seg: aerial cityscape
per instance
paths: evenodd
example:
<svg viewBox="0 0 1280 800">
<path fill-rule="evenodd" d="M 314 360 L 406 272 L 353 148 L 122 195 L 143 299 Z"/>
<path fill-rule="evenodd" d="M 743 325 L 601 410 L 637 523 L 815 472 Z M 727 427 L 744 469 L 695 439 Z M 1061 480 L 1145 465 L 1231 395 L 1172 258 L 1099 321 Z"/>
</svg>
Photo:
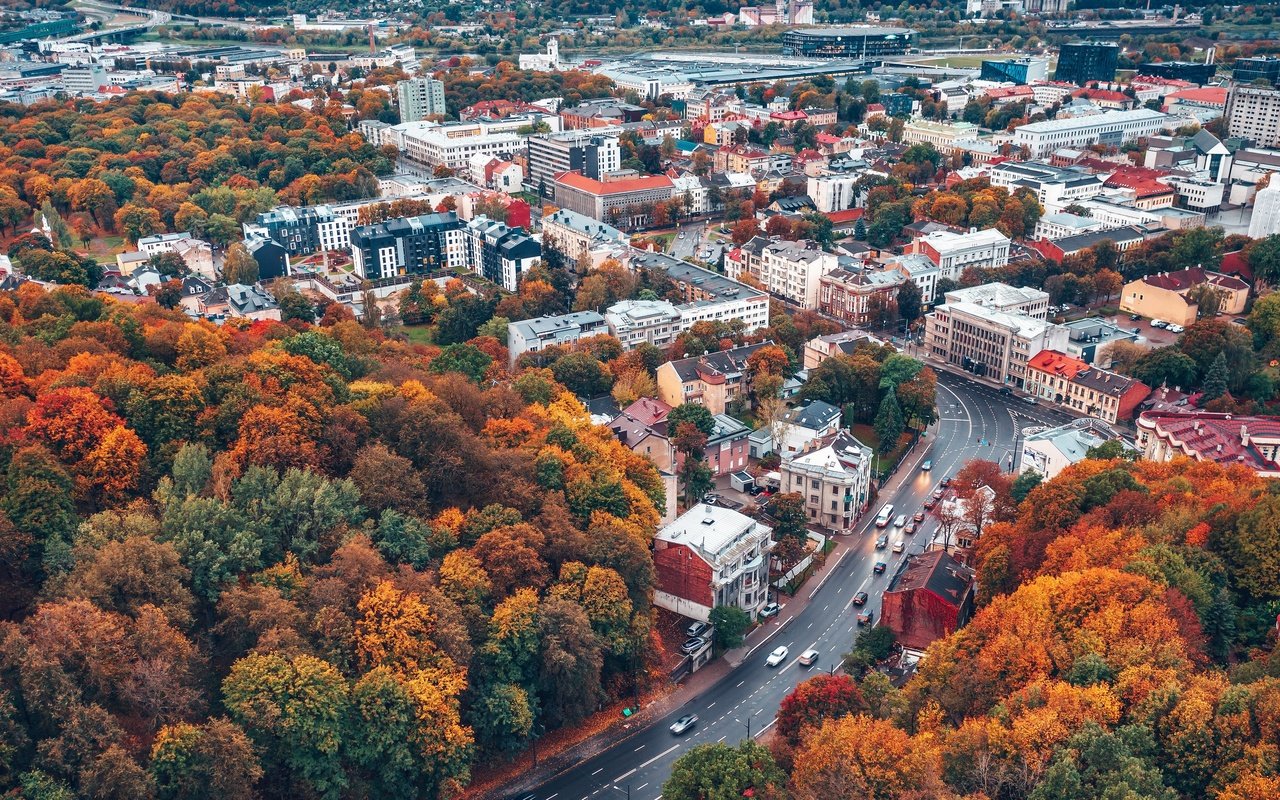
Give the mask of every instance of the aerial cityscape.
<svg viewBox="0 0 1280 800">
<path fill-rule="evenodd" d="M 15 0 L 0 10 L 0 798 L 52 800 L 1280 800 L 1280 182 L 1280 35 L 1276 5 L 1161 5 L 1135 0 L 940 0 L 931 4 L 790 0 L 763 5 L 602 0 L 278 3 L 273 0 Z"/>
</svg>

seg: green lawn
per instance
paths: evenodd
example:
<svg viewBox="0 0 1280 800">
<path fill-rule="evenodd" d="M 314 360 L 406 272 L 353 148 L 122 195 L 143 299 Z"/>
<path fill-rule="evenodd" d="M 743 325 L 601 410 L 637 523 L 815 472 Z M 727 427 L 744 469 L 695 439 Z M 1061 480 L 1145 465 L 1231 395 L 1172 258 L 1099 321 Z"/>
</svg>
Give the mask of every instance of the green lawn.
<svg viewBox="0 0 1280 800">
<path fill-rule="evenodd" d="M 900 437 L 896 448 L 883 456 L 879 455 L 880 440 L 873 426 L 861 423 L 856 423 L 849 427 L 854 436 L 864 444 L 872 449 L 874 454 L 873 471 L 879 473 L 895 464 L 912 441 L 911 432 L 904 432 Z"/>
<path fill-rule="evenodd" d="M 402 326 L 400 330 L 408 338 L 411 343 L 426 345 L 433 344 L 433 327 L 426 325 L 414 325 L 412 326 Z"/>
<path fill-rule="evenodd" d="M 128 249 L 122 236 L 110 236 L 96 237 L 90 241 L 88 248 L 88 254 L 100 263 L 107 263 L 116 264 L 115 256 L 119 253 L 124 252 Z M 75 244 L 80 244 L 78 239 Z"/>
</svg>

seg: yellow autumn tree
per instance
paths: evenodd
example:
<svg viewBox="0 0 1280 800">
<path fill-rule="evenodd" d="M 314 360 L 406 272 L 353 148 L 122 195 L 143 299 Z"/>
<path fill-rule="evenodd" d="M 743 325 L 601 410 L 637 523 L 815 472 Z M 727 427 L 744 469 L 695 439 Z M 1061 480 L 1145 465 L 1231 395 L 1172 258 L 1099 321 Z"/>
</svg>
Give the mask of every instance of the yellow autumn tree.
<svg viewBox="0 0 1280 800">
<path fill-rule="evenodd" d="M 388 581 L 382 581 L 359 600 L 357 610 L 361 617 L 356 621 L 355 637 L 357 657 L 365 668 L 385 667 L 399 674 L 411 674 L 432 665 L 439 658 L 439 651 L 432 638 L 436 624 L 436 615 L 418 595 L 401 591 Z"/>
</svg>

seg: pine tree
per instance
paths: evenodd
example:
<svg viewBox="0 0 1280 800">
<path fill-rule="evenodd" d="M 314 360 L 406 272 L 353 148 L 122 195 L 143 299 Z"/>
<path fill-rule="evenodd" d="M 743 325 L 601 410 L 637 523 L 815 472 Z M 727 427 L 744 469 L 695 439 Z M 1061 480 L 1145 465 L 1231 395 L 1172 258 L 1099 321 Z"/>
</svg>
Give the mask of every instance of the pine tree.
<svg viewBox="0 0 1280 800">
<path fill-rule="evenodd" d="M 880 441 L 879 448 L 882 455 L 893 450 L 905 427 L 903 415 L 896 396 L 896 391 L 890 386 L 882 400 L 877 414 L 874 421 L 874 428 Z"/>
<path fill-rule="evenodd" d="M 1203 392 L 1202 402 L 1208 402 L 1222 397 L 1227 392 L 1228 371 L 1225 353 L 1220 351 L 1206 373 L 1202 386 Z"/>
<path fill-rule="evenodd" d="M 855 222 L 854 237 L 857 241 L 866 241 L 867 233 L 867 228 L 864 219 L 860 218 Z"/>
</svg>

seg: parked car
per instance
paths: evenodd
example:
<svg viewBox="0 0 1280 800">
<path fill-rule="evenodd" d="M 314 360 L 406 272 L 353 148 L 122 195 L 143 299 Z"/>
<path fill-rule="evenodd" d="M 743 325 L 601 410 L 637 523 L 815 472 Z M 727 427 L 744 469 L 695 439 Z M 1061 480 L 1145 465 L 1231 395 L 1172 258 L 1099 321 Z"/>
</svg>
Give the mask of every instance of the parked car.
<svg viewBox="0 0 1280 800">
<path fill-rule="evenodd" d="M 789 652 L 787 647 L 783 646 L 779 646 L 773 650 L 766 660 L 767 667 L 775 667 L 784 662 L 787 657 Z"/>
<path fill-rule="evenodd" d="M 874 563 L 873 569 L 874 574 L 884 574 L 887 569 L 887 565 L 884 561 L 879 561 Z"/>
<path fill-rule="evenodd" d="M 798 659 L 798 663 L 803 666 L 812 666 L 819 659 L 819 651 L 815 649 L 810 649 L 803 652 Z"/>
<path fill-rule="evenodd" d="M 689 638 L 700 637 L 705 631 L 709 630 L 710 627 L 708 623 L 700 621 L 695 621 L 686 628 L 685 634 Z"/>
<path fill-rule="evenodd" d="M 875 546 L 876 549 L 884 549 L 888 544 L 888 537 L 886 533 L 877 538 Z"/>
<path fill-rule="evenodd" d="M 702 498 L 702 502 L 709 505 L 715 505 L 722 497 L 715 492 L 705 494 Z"/>
<path fill-rule="evenodd" d="M 865 610 L 857 615 L 857 626 L 863 626 L 871 624 L 873 620 L 873 612 L 870 610 Z"/>
<path fill-rule="evenodd" d="M 1007 387 L 1001 387 L 999 391 L 1000 394 L 1006 396 L 1012 396 L 1013 392 L 1011 388 Z"/>
<path fill-rule="evenodd" d="M 759 618 L 770 618 L 777 615 L 780 611 L 780 605 L 774 601 L 764 606 L 759 613 Z"/>
<path fill-rule="evenodd" d="M 944 489 L 949 486 L 951 479 L 948 475 L 939 482 L 939 486 Z"/>
<path fill-rule="evenodd" d="M 1036 405 L 1037 401 L 1035 397 L 1029 395 L 1022 398 L 1023 402 L 1024 402 L 1030 405 Z"/>
<path fill-rule="evenodd" d="M 903 540 L 900 539 L 895 541 L 893 545 L 892 552 L 897 553 L 901 553 L 905 550 L 905 545 Z"/>
<path fill-rule="evenodd" d="M 1177 324 L 1170 323 L 1166 327 L 1167 330 L 1173 333 L 1180 333 L 1185 330 L 1184 326 Z"/>
<path fill-rule="evenodd" d="M 930 510 L 935 507 L 936 503 L 938 502 L 938 498 L 931 494 L 924 502 L 924 509 Z"/>
<path fill-rule="evenodd" d="M 931 494 L 931 498 L 935 503 L 943 498 L 945 492 L 945 488 L 938 488 Z"/>
<path fill-rule="evenodd" d="M 707 641 L 700 637 L 693 637 L 685 641 L 680 648 L 681 652 L 688 655 L 692 654 L 701 650 L 706 646 Z"/>
<path fill-rule="evenodd" d="M 932 464 L 931 460 L 925 460 L 921 466 L 921 470 L 925 472 L 929 472 L 932 468 Z"/>
<path fill-rule="evenodd" d="M 680 239 L 684 239 L 685 238 L 685 234 L 683 231 L 678 234 L 678 238 Z"/>
<path fill-rule="evenodd" d="M 1132 321 L 1137 321 L 1141 319 L 1141 316 L 1137 314 L 1130 314 L 1128 318 Z"/>
<path fill-rule="evenodd" d="M 1159 328 L 1163 329 L 1169 324 L 1162 320 L 1156 319 L 1150 320 L 1150 326 L 1154 328 Z"/>
<path fill-rule="evenodd" d="M 852 601 L 854 605 L 860 606 L 865 605 L 868 599 L 868 594 L 864 591 L 859 591 L 854 596 Z"/>
<path fill-rule="evenodd" d="M 670 726 L 671 732 L 676 735 L 682 735 L 694 727 L 698 721 L 698 717 L 693 714 L 682 715 L 675 723 Z"/>
</svg>

